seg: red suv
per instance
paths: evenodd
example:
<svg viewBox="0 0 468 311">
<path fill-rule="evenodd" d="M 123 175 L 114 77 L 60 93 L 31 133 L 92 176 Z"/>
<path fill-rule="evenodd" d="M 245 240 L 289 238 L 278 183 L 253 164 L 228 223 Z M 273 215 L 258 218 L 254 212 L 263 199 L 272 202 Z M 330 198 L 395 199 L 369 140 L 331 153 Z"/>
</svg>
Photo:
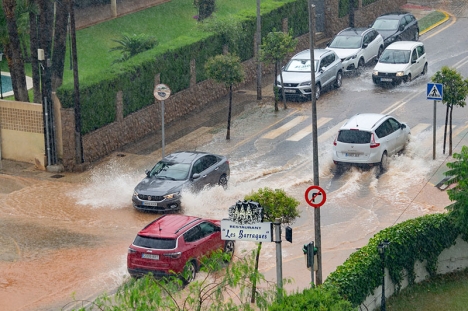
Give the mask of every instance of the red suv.
<svg viewBox="0 0 468 311">
<path fill-rule="evenodd" d="M 187 283 L 192 281 L 200 267 L 200 260 L 204 255 L 208 255 L 212 252 L 220 249 L 232 255 L 234 252 L 234 241 L 225 241 L 221 239 L 221 234 L 220 221 L 200 218 L 191 216 L 172 214 L 168 214 L 160 217 L 149 224 L 140 231 L 133 242 L 129 247 L 127 257 L 127 267 L 129 274 L 133 277 L 138 277 L 150 272 L 155 276 L 165 276 L 182 273 L 187 263 L 188 275 L 185 280 Z"/>
</svg>

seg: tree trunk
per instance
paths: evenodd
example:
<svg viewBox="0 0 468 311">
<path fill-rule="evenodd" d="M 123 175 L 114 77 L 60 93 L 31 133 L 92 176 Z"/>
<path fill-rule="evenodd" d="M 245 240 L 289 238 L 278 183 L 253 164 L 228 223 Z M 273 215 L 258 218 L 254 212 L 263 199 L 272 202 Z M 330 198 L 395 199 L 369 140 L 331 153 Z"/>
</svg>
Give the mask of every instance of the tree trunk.
<svg viewBox="0 0 468 311">
<path fill-rule="evenodd" d="M 287 109 L 288 108 L 286 104 L 286 99 L 284 87 L 282 87 L 282 100 L 283 100 L 284 109 Z M 281 69 L 279 70 L 280 74 L 280 78 L 281 84 L 282 86 L 284 85 L 283 80 L 282 71 Z M 280 64 L 279 64 L 280 66 L 282 65 Z"/>
<path fill-rule="evenodd" d="M 30 35 L 30 42 L 31 64 L 32 71 L 33 89 L 33 101 L 36 103 L 41 103 L 41 96 L 40 79 L 38 57 L 37 51 L 38 47 L 37 21 L 36 13 L 31 12 L 29 13 Z"/>
<path fill-rule="evenodd" d="M 3 7 L 6 19 L 9 38 L 9 44 L 5 48 L 12 81 L 12 86 L 14 94 L 15 100 L 27 102 L 29 101 L 26 82 L 23 57 L 21 51 L 21 46 L 19 38 L 15 13 L 16 0 L 3 0 Z"/>
<path fill-rule="evenodd" d="M 229 102 L 228 115 L 227 132 L 226 136 L 226 140 L 230 140 L 230 127 L 231 119 L 232 101 L 232 85 L 230 85 L 229 88 Z"/>
<path fill-rule="evenodd" d="M 279 95 L 278 92 L 278 88 L 276 84 L 277 82 L 277 74 L 278 64 L 276 61 L 274 67 L 275 71 L 274 78 L 275 79 L 274 82 L 273 87 L 274 85 L 274 105 L 275 111 L 278 111 L 278 99 Z"/>
<path fill-rule="evenodd" d="M 446 143 L 447 129 L 448 122 L 449 108 L 450 104 L 448 103 L 447 102 L 446 116 L 445 120 L 444 133 L 443 150 L 443 154 L 445 154 Z"/>
<path fill-rule="evenodd" d="M 251 299 L 251 303 L 255 303 L 256 297 L 256 283 L 258 271 L 259 259 L 260 253 L 262 246 L 262 242 L 259 242 L 257 249 L 257 253 L 256 256 L 254 273 L 255 273 L 254 277 L 252 281 Z"/>
<path fill-rule="evenodd" d="M 449 123 L 450 121 L 449 130 L 449 154 L 451 157 L 452 153 L 452 119 L 453 105 L 454 104 L 450 105 L 450 114 Z"/>
<path fill-rule="evenodd" d="M 62 84 L 63 78 L 64 69 L 66 52 L 66 43 L 68 20 L 69 14 L 70 0 L 63 0 L 61 1 L 57 1 L 56 10 L 56 16 L 54 38 L 53 50 L 52 71 L 52 89 L 55 90 Z"/>
</svg>

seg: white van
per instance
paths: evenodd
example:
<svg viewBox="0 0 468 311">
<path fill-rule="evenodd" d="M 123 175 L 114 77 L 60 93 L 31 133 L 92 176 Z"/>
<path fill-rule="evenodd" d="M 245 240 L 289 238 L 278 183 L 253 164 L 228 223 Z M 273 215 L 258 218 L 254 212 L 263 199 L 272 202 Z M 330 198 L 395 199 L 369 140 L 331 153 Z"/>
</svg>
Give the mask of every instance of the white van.
<svg viewBox="0 0 468 311">
<path fill-rule="evenodd" d="M 403 81 L 408 82 L 419 75 L 423 75 L 427 73 L 428 65 L 425 48 L 423 42 L 407 41 L 399 41 L 389 45 L 384 51 L 378 60 L 378 62 L 374 68 L 372 76 L 373 82 L 376 84 L 381 84 L 390 83 L 394 85 L 398 85 Z"/>
</svg>

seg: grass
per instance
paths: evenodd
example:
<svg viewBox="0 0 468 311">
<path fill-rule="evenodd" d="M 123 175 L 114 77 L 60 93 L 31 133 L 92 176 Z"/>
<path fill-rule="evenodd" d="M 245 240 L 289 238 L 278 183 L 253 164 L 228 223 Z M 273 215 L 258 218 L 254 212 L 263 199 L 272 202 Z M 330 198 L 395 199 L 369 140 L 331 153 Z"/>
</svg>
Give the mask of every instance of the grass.
<svg viewBox="0 0 468 311">
<path fill-rule="evenodd" d="M 387 310 L 402 311 L 411 311 L 415 310 L 434 311 L 446 310 L 455 311 L 464 311 L 468 310 L 468 269 L 465 269 L 464 271 L 437 276 L 429 281 L 424 281 L 401 291 L 400 294 L 393 296 L 387 301 Z"/>
<path fill-rule="evenodd" d="M 94 76 L 111 66 L 113 61 L 120 56 L 118 52 L 108 52 L 118 44 L 112 40 L 120 39 L 122 34 L 148 34 L 156 37 L 158 44 L 156 50 L 167 50 L 171 45 L 171 41 L 178 40 L 184 40 L 188 41 L 203 36 L 203 31 L 194 17 L 197 13 L 192 0 L 178 0 L 169 2 L 141 11 L 127 15 L 86 28 L 77 31 L 77 43 L 80 80 L 90 76 Z M 246 10 L 256 10 L 256 1 L 234 0 L 216 0 L 216 16 L 223 17 Z M 71 70 L 65 70 L 64 81 L 70 81 L 74 78 Z M 262 0 L 262 8 L 270 3 L 276 0 Z M 67 51 L 65 68 L 69 69 L 69 55 Z M 293 0 L 280 0 L 285 3 Z"/>
<path fill-rule="evenodd" d="M 420 32 L 422 32 L 430 27 L 435 24 L 443 20 L 446 16 L 443 12 L 439 11 L 434 11 L 418 20 L 419 28 L 420 28 Z"/>
</svg>

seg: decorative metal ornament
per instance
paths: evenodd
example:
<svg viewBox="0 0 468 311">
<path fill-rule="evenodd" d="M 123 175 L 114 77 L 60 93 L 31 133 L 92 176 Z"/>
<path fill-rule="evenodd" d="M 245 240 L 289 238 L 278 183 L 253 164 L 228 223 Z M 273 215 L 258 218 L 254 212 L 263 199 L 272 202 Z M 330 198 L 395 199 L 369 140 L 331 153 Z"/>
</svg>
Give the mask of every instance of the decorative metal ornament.
<svg viewBox="0 0 468 311">
<path fill-rule="evenodd" d="M 234 222 L 242 225 L 247 224 L 251 224 L 263 222 L 263 209 L 259 203 L 251 201 L 241 201 L 239 200 L 236 204 L 230 207 L 228 211 L 229 213 L 229 219 Z"/>
</svg>

